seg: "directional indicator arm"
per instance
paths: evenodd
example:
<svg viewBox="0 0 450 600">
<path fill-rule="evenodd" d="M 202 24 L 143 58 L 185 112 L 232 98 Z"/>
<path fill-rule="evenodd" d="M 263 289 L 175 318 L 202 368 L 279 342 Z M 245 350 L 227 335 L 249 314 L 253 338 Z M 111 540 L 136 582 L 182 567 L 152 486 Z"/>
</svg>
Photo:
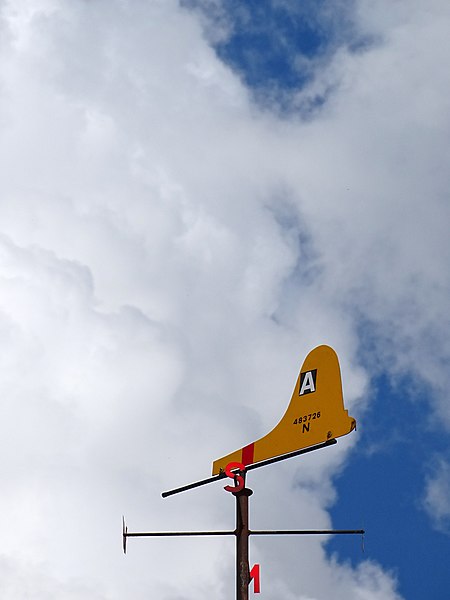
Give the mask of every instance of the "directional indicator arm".
<svg viewBox="0 0 450 600">
<path fill-rule="evenodd" d="M 161 494 L 163 498 L 183 492 L 192 489 L 211 483 L 217 481 L 226 477 L 226 475 L 224 472 L 217 475 L 189 484 L 164 492 Z"/>
<path fill-rule="evenodd" d="M 245 467 L 245 472 L 261 467 L 294 457 L 300 455 L 308 453 L 312 451 L 317 450 L 333 445 L 337 443 L 337 439 L 331 439 L 323 443 L 313 446 L 307 448 L 303 448 L 299 450 L 258 462 L 259 463 L 250 464 Z M 161 493 L 162 497 L 164 498 L 192 489 L 223 479 L 227 477 L 226 473 L 223 471 L 218 474 L 208 478 L 167 491 Z M 236 474 L 240 471 L 236 470 Z"/>
</svg>

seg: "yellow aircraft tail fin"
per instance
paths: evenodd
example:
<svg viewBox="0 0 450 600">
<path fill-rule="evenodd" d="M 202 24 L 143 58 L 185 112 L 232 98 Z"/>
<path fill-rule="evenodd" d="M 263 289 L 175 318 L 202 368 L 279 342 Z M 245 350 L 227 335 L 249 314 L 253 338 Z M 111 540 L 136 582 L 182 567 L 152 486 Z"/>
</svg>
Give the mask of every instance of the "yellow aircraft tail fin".
<svg viewBox="0 0 450 600">
<path fill-rule="evenodd" d="M 330 439 L 346 435 L 356 428 L 356 422 L 344 408 L 341 378 L 338 358 L 334 350 L 329 346 L 321 345 L 312 350 L 305 359 L 299 374 L 290 403 L 282 419 L 270 433 L 256 441 L 236 451 L 213 462 L 212 474 L 216 475 L 223 471 L 229 462 L 236 462 L 248 465 L 325 442 Z"/>
</svg>

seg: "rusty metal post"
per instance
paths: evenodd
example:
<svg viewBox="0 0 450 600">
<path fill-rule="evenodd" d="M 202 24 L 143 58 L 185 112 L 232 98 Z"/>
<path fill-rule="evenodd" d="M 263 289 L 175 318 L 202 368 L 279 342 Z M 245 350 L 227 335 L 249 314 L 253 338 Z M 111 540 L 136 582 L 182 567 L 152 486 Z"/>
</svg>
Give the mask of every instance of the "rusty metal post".
<svg viewBox="0 0 450 600">
<path fill-rule="evenodd" d="M 248 600 L 249 593 L 248 592 L 250 580 L 249 555 L 249 519 L 248 502 L 249 496 L 253 494 L 253 491 L 245 487 L 238 492 L 234 493 L 236 500 L 236 596 L 236 600 Z"/>
</svg>

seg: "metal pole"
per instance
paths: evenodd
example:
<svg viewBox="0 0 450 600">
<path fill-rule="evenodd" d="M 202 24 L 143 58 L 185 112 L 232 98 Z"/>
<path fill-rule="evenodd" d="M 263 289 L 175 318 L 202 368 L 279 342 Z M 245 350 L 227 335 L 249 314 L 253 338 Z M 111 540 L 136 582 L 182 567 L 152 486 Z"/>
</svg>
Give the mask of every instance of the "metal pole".
<svg viewBox="0 0 450 600">
<path fill-rule="evenodd" d="M 245 488 L 233 494 L 236 496 L 236 590 L 236 600 L 248 600 L 248 591 L 250 579 L 249 558 L 249 533 L 248 498 L 254 492 L 244 486 Z"/>
</svg>

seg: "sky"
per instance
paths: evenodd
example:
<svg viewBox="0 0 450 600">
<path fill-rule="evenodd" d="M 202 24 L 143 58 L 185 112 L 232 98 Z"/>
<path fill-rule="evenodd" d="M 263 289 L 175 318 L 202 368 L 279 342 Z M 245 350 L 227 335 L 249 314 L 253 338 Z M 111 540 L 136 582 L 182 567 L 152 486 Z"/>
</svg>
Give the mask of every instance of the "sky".
<svg viewBox="0 0 450 600">
<path fill-rule="evenodd" d="M 218 483 L 163 500 L 161 491 L 210 476 L 212 461 L 266 434 L 285 411 L 303 358 L 318 344 L 332 345 L 340 359 L 346 408 L 358 422 L 357 430 L 329 448 L 249 473 L 251 528 L 365 528 L 364 552 L 359 537 L 251 539 L 251 563 L 261 564 L 261 598 L 292 600 L 447 600 L 450 583 L 450 369 L 450 241 L 450 69 L 450 6 L 446 0 L 304 0 L 70 0 L 0 0 L 0 305 L 1 517 L 0 594 L 2 600 L 232 599 L 235 591 L 233 539 L 131 539 L 124 557 L 121 544 L 122 514 L 131 530 L 234 529 L 234 500 Z"/>
</svg>

